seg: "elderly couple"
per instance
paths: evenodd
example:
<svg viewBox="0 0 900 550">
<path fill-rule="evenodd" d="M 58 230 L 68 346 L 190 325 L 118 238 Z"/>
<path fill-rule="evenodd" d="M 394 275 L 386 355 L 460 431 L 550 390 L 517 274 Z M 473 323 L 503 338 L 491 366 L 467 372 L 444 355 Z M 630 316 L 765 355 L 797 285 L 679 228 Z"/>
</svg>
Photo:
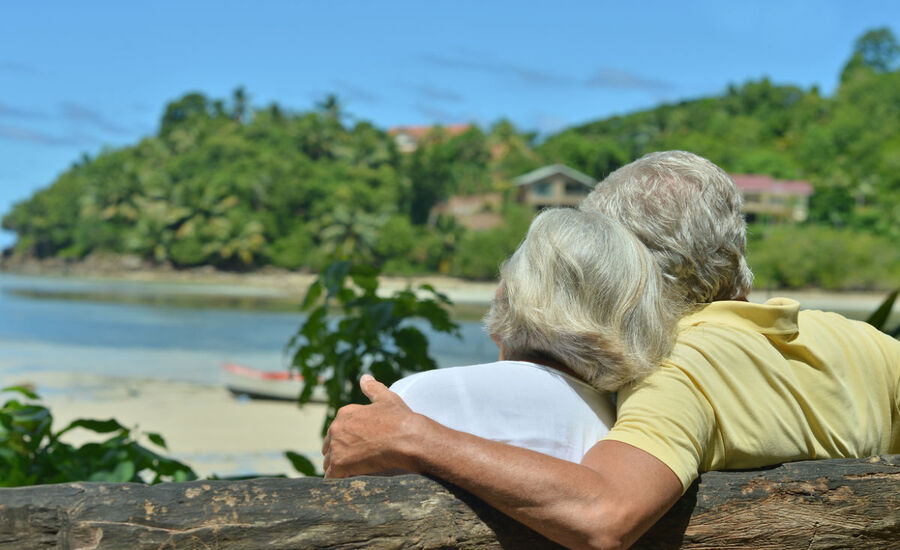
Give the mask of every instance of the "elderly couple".
<svg viewBox="0 0 900 550">
<path fill-rule="evenodd" d="M 687 152 L 652 153 L 618 170 L 598 185 L 578 210 L 550 210 L 536 217 L 523 244 L 501 268 L 501 283 L 485 321 L 501 353 L 497 363 L 421 373 L 400 381 L 390 390 L 367 375 L 360 382 L 372 404 L 343 407 L 329 430 L 323 448 L 327 477 L 343 477 L 398 469 L 438 476 L 466 489 L 498 509 L 563 545 L 578 548 L 618 548 L 630 546 L 672 506 L 702 471 L 752 468 L 801 459 L 855 457 L 900 452 L 900 343 L 865 324 L 820 311 L 799 311 L 799 303 L 778 298 L 761 305 L 745 301 L 753 279 L 745 259 L 745 230 L 739 194 L 728 175 L 710 161 Z"/>
</svg>

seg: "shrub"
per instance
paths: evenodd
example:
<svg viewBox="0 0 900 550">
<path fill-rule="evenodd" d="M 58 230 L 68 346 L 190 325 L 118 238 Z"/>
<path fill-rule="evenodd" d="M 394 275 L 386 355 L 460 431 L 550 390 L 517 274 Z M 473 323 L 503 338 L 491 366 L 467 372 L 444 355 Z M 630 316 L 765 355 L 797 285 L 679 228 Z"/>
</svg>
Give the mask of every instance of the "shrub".
<svg viewBox="0 0 900 550">
<path fill-rule="evenodd" d="M 894 287 L 900 278 L 900 249 L 887 238 L 868 233 L 836 229 L 824 226 L 809 225 L 805 226 L 751 226 L 749 231 L 748 258 L 755 275 L 755 286 L 759 288 L 783 288 L 818 287 L 831 290 L 838 289 L 882 289 Z"/>
<path fill-rule="evenodd" d="M 377 294 L 379 270 L 369 265 L 356 265 L 340 260 L 327 266 L 308 290 L 301 307 L 309 316 L 285 348 L 292 354 L 292 368 L 298 370 L 304 379 L 304 387 L 298 398 L 300 404 L 308 402 L 315 387 L 320 384 L 326 388 L 328 409 L 322 431 L 323 436 L 340 406 L 352 403 L 369 403 L 359 386 L 359 377 L 368 372 L 387 386 L 409 374 L 436 368 L 436 362 L 429 356 L 427 337 L 412 321 L 424 321 L 434 331 L 458 335 L 458 325 L 451 320 L 447 308 L 452 302 L 429 285 L 421 285 L 417 290 L 426 297 L 421 297 L 411 288 L 394 292 L 390 297 L 382 297 Z M 329 319 L 329 311 L 340 311 L 340 319 Z"/>
<path fill-rule="evenodd" d="M 48 409 L 36 401 L 39 397 L 24 387 L 6 387 L 1 392 L 16 393 L 30 401 L 23 402 L 15 398 L 7 399 L 0 408 L 0 486 L 18 486 L 76 481 L 137 482 L 185 481 L 197 478 L 191 468 L 176 460 L 164 457 L 137 443 L 130 430 L 113 419 L 105 420 L 77 419 L 58 432 L 52 432 L 52 415 Z M 111 434 L 110 438 L 100 443 L 88 443 L 77 448 L 60 440 L 63 435 L 77 428 L 85 429 L 101 434 Z M 166 449 L 165 440 L 157 433 L 146 433 L 151 444 Z"/>
</svg>

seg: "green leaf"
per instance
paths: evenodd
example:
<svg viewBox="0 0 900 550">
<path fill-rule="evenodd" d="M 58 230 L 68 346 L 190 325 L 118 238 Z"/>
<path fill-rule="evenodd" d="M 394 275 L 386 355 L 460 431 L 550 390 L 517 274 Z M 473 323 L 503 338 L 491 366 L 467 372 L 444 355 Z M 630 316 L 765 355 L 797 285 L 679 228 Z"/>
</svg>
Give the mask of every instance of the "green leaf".
<svg viewBox="0 0 900 550">
<path fill-rule="evenodd" d="M 167 449 L 167 445 L 164 439 L 159 433 L 149 432 L 146 434 L 149 440 L 158 446 L 164 448 L 162 449 Z"/>
<path fill-rule="evenodd" d="M 316 476 L 321 477 L 322 474 L 319 474 L 316 470 L 312 462 L 305 456 L 292 451 L 286 451 L 285 456 L 291 463 L 294 469 L 298 472 L 306 476 Z"/>
<path fill-rule="evenodd" d="M 334 296 L 342 289 L 347 276 L 351 268 L 350 262 L 344 261 L 340 261 L 329 264 L 321 274 L 319 279 L 328 291 L 328 296 Z"/>
<path fill-rule="evenodd" d="M 369 265 L 354 264 L 349 272 L 354 283 L 368 295 L 374 295 L 379 283 L 377 279 L 378 272 L 373 266 Z"/>
<path fill-rule="evenodd" d="M 38 395 L 29 389 L 24 386 L 11 386 L 0 389 L 0 393 L 7 392 L 16 392 L 21 394 L 30 399 L 39 399 Z"/>
<path fill-rule="evenodd" d="M 77 419 L 69 424 L 69 425 L 57 434 L 57 437 L 75 428 L 79 427 L 93 431 L 97 433 L 108 433 L 121 430 L 127 433 L 130 431 L 114 419 L 103 420 L 87 419 Z"/>
<path fill-rule="evenodd" d="M 451 305 L 452 303 L 449 297 L 445 294 L 438 291 L 430 284 L 422 284 L 418 286 L 422 290 L 430 292 L 437 300 L 444 304 Z"/>
<path fill-rule="evenodd" d="M 184 469 L 180 469 L 174 472 L 172 476 L 172 482 L 182 482 L 189 481 L 197 479 L 197 475 L 189 467 Z"/>
<path fill-rule="evenodd" d="M 98 481 L 122 483 L 127 482 L 132 480 L 136 472 L 134 463 L 130 461 L 125 461 L 117 463 L 113 470 L 98 471 L 90 475 L 88 481 Z"/>
<path fill-rule="evenodd" d="M 883 303 L 874 311 L 866 321 L 868 323 L 878 329 L 884 331 L 886 323 L 891 314 L 895 302 L 900 292 L 900 288 L 890 293 Z"/>
<path fill-rule="evenodd" d="M 389 300 L 374 304 L 372 307 L 367 308 L 364 312 L 367 321 L 370 322 L 373 327 L 376 331 L 380 330 L 389 325 L 394 312 L 395 304 Z"/>
<path fill-rule="evenodd" d="M 307 310 L 315 304 L 321 296 L 323 289 L 321 282 L 317 280 L 309 287 L 299 308 L 304 311 Z"/>
<path fill-rule="evenodd" d="M 387 385 L 391 384 L 397 379 L 399 375 L 390 363 L 386 361 L 376 361 L 371 364 L 369 368 L 372 375 L 379 381 Z"/>
</svg>

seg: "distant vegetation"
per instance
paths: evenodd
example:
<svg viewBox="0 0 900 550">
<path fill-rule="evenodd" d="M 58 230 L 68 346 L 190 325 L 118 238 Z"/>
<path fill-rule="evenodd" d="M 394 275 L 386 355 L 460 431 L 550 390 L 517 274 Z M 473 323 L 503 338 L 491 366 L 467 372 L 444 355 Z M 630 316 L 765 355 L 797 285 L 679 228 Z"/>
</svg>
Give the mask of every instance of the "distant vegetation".
<svg viewBox="0 0 900 550">
<path fill-rule="evenodd" d="M 484 131 L 475 127 L 456 137 L 438 130 L 425 139 L 414 153 L 401 154 L 386 131 L 347 116 L 336 97 L 328 97 L 311 112 L 291 112 L 276 104 L 255 109 L 241 88 L 227 101 L 214 100 L 193 92 L 167 105 L 157 134 L 132 146 L 81 159 L 50 186 L 15 206 L 3 219 L 3 227 L 19 234 L 14 257 L 82 259 L 93 254 L 135 255 L 147 261 L 182 268 L 205 265 L 232 271 L 269 266 L 316 271 L 334 258 L 353 258 L 395 274 L 443 273 L 472 278 L 493 278 L 500 260 L 512 251 L 523 235 L 532 213 L 512 201 L 513 177 L 548 163 L 561 162 L 598 178 L 649 151 L 681 148 L 706 156 L 730 172 L 767 174 L 777 178 L 809 180 L 814 186 L 809 221 L 795 227 L 757 226 L 751 230 L 750 257 L 760 286 L 893 287 L 900 278 L 900 118 L 900 79 L 898 43 L 889 29 L 875 29 L 860 37 L 840 75 L 840 86 L 832 97 L 765 79 L 729 86 L 723 95 L 681 102 L 567 129 L 541 143 L 503 119 Z M 428 218 L 432 207 L 450 195 L 497 191 L 505 197 L 500 213 L 506 221 L 500 228 L 480 231 L 464 229 L 451 217 Z"/>
</svg>

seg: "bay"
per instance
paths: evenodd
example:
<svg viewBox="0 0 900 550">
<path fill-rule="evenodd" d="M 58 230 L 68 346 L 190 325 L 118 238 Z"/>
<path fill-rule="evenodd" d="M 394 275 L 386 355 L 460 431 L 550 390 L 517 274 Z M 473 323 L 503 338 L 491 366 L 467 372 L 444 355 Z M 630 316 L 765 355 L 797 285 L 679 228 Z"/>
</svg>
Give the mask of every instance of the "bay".
<svg viewBox="0 0 900 550">
<path fill-rule="evenodd" d="M 66 387 L 54 386 L 48 377 L 32 376 L 42 372 L 74 373 L 116 377 L 178 381 L 216 385 L 222 383 L 221 364 L 236 363 L 266 370 L 285 369 L 288 359 L 284 353 L 284 345 L 304 320 L 300 312 L 236 309 L 175 305 L 164 300 L 159 303 L 145 303 L 148 297 L 208 294 L 207 304 L 215 307 L 218 296 L 227 307 L 235 295 L 266 295 L 268 290 L 231 286 L 14 276 L 0 274 L 0 384 L 27 382 L 30 376 L 43 380 L 40 389 L 52 392 L 65 391 Z M 493 361 L 496 357 L 496 348 L 477 322 L 465 321 L 461 324 L 461 340 L 423 328 L 429 339 L 431 353 L 441 367 Z"/>
</svg>

